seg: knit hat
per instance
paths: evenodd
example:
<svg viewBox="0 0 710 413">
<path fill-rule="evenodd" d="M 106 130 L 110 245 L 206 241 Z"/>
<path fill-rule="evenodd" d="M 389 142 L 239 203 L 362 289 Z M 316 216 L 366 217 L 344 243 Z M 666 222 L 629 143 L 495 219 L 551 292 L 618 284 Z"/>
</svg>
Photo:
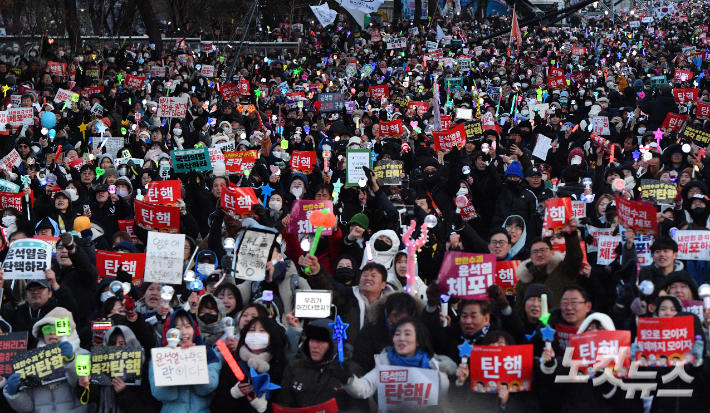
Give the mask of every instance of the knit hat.
<svg viewBox="0 0 710 413">
<path fill-rule="evenodd" d="M 295 179 L 299 179 L 303 181 L 305 189 L 308 190 L 308 179 L 305 174 L 301 173 L 293 173 L 289 181 L 289 187 Z"/>
<path fill-rule="evenodd" d="M 89 218 L 84 216 L 79 217 L 75 218 L 73 225 L 74 230 L 80 233 L 82 230 L 91 228 L 91 222 Z"/>
<path fill-rule="evenodd" d="M 363 228 L 367 231 L 369 226 L 369 219 L 366 215 L 362 213 L 358 213 L 353 216 L 348 223 L 347 226 L 350 226 L 351 224 L 355 224 Z"/>
<path fill-rule="evenodd" d="M 549 303 L 553 301 L 553 295 L 550 289 L 546 285 L 540 284 L 531 284 L 526 291 L 523 302 L 524 304 L 529 298 L 536 297 L 541 297 L 542 294 L 546 294 Z"/>
<path fill-rule="evenodd" d="M 513 161 L 507 169 L 505 175 L 506 177 L 510 175 L 515 175 L 521 178 L 521 181 L 524 177 L 523 176 L 523 171 L 521 165 L 518 161 Z"/>
</svg>

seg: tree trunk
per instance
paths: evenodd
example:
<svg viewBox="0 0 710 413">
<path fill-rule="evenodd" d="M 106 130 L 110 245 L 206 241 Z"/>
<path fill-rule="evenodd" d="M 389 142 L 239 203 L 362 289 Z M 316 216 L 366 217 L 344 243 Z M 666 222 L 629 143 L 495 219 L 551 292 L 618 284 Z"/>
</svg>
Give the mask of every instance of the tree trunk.
<svg viewBox="0 0 710 413">
<path fill-rule="evenodd" d="M 79 44 L 80 28 L 76 4 L 76 0 L 64 0 L 64 5 L 65 21 L 68 38 L 70 47 L 73 53 L 75 54 L 77 45 Z"/>
<path fill-rule="evenodd" d="M 414 23 L 414 27 L 415 27 L 419 28 L 420 24 L 421 17 L 422 11 L 422 0 L 415 0 L 415 8 L 413 21 Z"/>
<path fill-rule="evenodd" d="M 156 15 L 151 3 L 148 1 L 137 1 L 137 6 L 150 41 L 155 47 L 156 56 L 162 56 L 163 46 L 159 29 Z"/>
</svg>

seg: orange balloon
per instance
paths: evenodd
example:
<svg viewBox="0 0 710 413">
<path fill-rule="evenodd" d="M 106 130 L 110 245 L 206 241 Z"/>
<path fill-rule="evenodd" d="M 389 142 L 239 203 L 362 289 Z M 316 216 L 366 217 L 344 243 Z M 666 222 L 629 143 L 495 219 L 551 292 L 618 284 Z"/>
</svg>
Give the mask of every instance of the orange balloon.
<svg viewBox="0 0 710 413">
<path fill-rule="evenodd" d="M 324 227 L 329 228 L 335 227 L 334 226 L 336 222 L 336 218 L 334 214 L 332 213 L 328 213 L 325 217 L 324 223 Z"/>
<path fill-rule="evenodd" d="M 309 218 L 310 223 L 314 226 L 320 226 L 324 225 L 324 222 L 326 218 L 322 211 L 318 210 L 312 212 Z"/>
</svg>

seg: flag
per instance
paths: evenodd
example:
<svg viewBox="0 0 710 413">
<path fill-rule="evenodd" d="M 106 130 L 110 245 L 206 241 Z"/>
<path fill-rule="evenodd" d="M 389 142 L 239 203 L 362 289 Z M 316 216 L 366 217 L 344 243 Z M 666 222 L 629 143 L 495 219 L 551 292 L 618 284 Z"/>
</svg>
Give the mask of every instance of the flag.
<svg viewBox="0 0 710 413">
<path fill-rule="evenodd" d="M 443 31 L 439 25 L 437 25 L 437 42 L 441 41 L 445 36 L 444 32 Z"/>
<path fill-rule="evenodd" d="M 435 131 L 441 131 L 441 116 L 439 102 L 440 97 L 439 86 L 436 81 L 434 84 L 434 105 L 433 110 L 434 120 L 433 125 Z"/>
<path fill-rule="evenodd" d="M 519 55 L 519 50 L 522 43 L 522 36 L 518 23 L 517 15 L 515 11 L 515 7 L 514 6 L 513 17 L 511 35 L 511 42 L 515 39 L 517 43 L 517 52 Z"/>
<path fill-rule="evenodd" d="M 334 22 L 337 16 L 337 11 L 331 10 L 327 4 L 320 6 L 310 6 L 315 16 L 323 27 L 326 27 Z"/>
</svg>

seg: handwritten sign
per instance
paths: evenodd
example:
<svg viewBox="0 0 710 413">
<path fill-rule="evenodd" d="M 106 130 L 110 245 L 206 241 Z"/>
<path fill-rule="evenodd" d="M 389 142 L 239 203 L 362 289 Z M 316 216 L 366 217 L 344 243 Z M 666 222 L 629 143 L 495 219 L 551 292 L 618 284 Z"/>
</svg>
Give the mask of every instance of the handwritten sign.
<svg viewBox="0 0 710 413">
<path fill-rule="evenodd" d="M 101 250 L 97 250 L 96 255 L 97 268 L 99 271 L 99 279 L 117 276 L 118 271 L 121 270 L 131 275 L 133 284 L 137 287 L 141 287 L 145 269 L 146 257 L 146 253 L 121 253 Z"/>
<path fill-rule="evenodd" d="M 149 231 L 157 230 L 161 232 L 171 233 L 175 234 L 179 233 L 180 225 L 180 208 L 176 206 L 175 207 L 159 205 L 137 200 L 134 201 L 135 222 L 142 228 Z"/>
<path fill-rule="evenodd" d="M 436 406 L 438 402 L 439 382 L 440 378 L 438 370 L 388 365 L 382 365 L 377 367 L 378 380 L 377 384 L 378 402 L 379 409 L 385 411 L 400 410 L 404 407 L 417 408 L 428 406 Z"/>
<path fill-rule="evenodd" d="M 635 356 L 641 366 L 662 367 L 693 362 L 695 357 L 692 353 L 692 349 L 695 342 L 694 329 L 694 315 L 666 318 L 649 318 L 643 317 L 638 319 L 637 336 L 638 351 Z"/>
<path fill-rule="evenodd" d="M 156 387 L 188 385 L 200 385 L 209 383 L 209 375 L 207 363 L 206 346 L 194 346 L 186 349 L 165 347 L 151 349 L 151 359 L 154 382 Z"/>
<path fill-rule="evenodd" d="M 27 351 L 27 347 L 28 331 L 23 331 L 21 332 L 15 332 L 4 334 L 0 334 L 0 376 L 9 377 L 13 372 L 12 364 L 11 360 L 15 357 Z"/>
<path fill-rule="evenodd" d="M 186 173 L 192 171 L 204 171 L 211 170 L 212 166 L 210 158 L 208 147 L 203 147 L 201 148 L 179 150 L 175 150 L 171 151 L 171 156 L 173 169 L 178 173 Z"/>
<path fill-rule="evenodd" d="M 533 345 L 527 345 L 485 346 L 474 346 L 470 358 L 470 371 L 471 391 L 478 393 L 496 393 L 505 385 L 511 393 L 530 391 L 533 371 Z"/>
<path fill-rule="evenodd" d="M 52 344 L 22 353 L 20 353 L 11 359 L 13 372 L 19 374 L 21 379 L 20 389 L 33 388 L 66 379 L 66 374 L 60 348 L 58 344 Z"/>
<path fill-rule="evenodd" d="M 478 254 L 447 251 L 444 256 L 443 262 L 439 271 L 438 280 L 442 287 L 442 291 L 448 291 L 444 294 L 461 298 L 477 300 L 480 299 L 488 299 L 487 288 L 495 283 L 496 265 L 496 257 L 492 254 Z"/>
<path fill-rule="evenodd" d="M 289 234 L 296 234 L 300 235 L 305 234 L 312 234 L 316 232 L 316 228 L 310 223 L 309 218 L 312 212 L 317 210 L 328 209 L 329 213 L 333 213 L 333 205 L 332 201 L 304 200 L 298 199 L 294 201 L 291 212 L 291 219 L 288 226 L 284 229 L 284 233 Z M 332 228 L 324 228 L 322 232 L 322 236 L 327 236 L 332 235 Z"/>
<path fill-rule="evenodd" d="M 268 231 L 253 229 L 247 229 L 241 238 L 237 250 L 237 264 L 235 277 L 238 278 L 251 281 L 261 281 L 265 279 L 266 275 L 266 264 L 271 260 L 272 250 L 277 234 Z"/>
<path fill-rule="evenodd" d="M 120 137 L 115 137 L 106 136 L 102 137 L 91 137 L 93 151 L 96 151 L 106 140 L 106 143 L 103 148 L 105 149 L 105 154 L 109 155 L 113 159 L 117 158 L 118 152 L 123 149 L 124 145 L 124 138 Z"/>
<path fill-rule="evenodd" d="M 170 284 L 180 284 L 182 281 L 184 254 L 185 238 L 185 234 L 171 234 L 152 232 L 148 232 L 144 278 L 145 282 L 156 282 Z"/>
<path fill-rule="evenodd" d="M 376 174 L 378 180 L 381 180 L 384 185 L 401 185 L 402 180 L 400 176 L 403 172 L 403 161 L 382 160 L 376 162 L 373 168 L 373 172 Z"/>
<path fill-rule="evenodd" d="M 3 264 L 4 275 L 4 279 L 8 280 L 13 279 L 45 279 L 45 269 L 49 269 L 52 255 L 52 246 L 46 242 L 40 240 L 26 239 L 20 239 L 12 243 L 9 249 L 5 260 Z"/>
<path fill-rule="evenodd" d="M 371 169 L 372 161 L 370 150 L 366 149 L 348 149 L 346 152 L 346 185 L 351 186 L 357 186 L 359 180 L 363 178 L 367 179 L 366 175 L 362 167 L 365 166 Z"/>
<path fill-rule="evenodd" d="M 144 349 L 127 346 L 93 346 L 91 352 L 91 383 L 97 384 L 101 386 L 112 386 L 112 382 L 113 378 L 121 378 L 126 385 L 141 385 L 141 368 Z"/>
<path fill-rule="evenodd" d="M 325 318 L 329 317 L 331 313 L 332 295 L 332 291 L 328 291 L 310 290 L 312 291 L 298 290 L 295 295 L 294 315 L 298 318 Z"/>
<path fill-rule="evenodd" d="M 176 117 L 180 118 L 185 117 L 186 112 L 188 104 L 188 100 L 187 97 L 183 98 L 173 97 L 160 97 L 158 107 L 158 111 L 157 113 L 159 117 Z"/>
</svg>

